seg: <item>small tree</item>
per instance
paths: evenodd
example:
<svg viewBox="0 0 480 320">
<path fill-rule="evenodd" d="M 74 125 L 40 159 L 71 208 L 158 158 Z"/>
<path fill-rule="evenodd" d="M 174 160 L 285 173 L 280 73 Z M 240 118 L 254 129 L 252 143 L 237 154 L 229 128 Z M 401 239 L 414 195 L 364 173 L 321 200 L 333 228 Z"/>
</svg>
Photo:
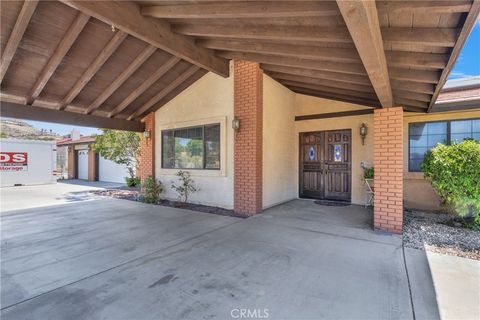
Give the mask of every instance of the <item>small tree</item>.
<svg viewBox="0 0 480 320">
<path fill-rule="evenodd" d="M 140 153 L 140 134 L 135 132 L 124 131 L 108 129 L 102 129 L 103 134 L 97 136 L 93 148 L 97 152 L 103 157 L 116 163 L 125 165 L 128 171 L 130 179 L 135 179 L 135 172 L 136 160 Z"/>
<path fill-rule="evenodd" d="M 425 174 L 431 181 L 434 188 L 445 204 L 450 207 L 459 215 L 463 217 L 467 214 L 473 214 L 475 224 L 480 225 L 480 142 L 469 139 L 457 144 L 453 144 L 449 145 L 439 144 L 426 154 L 421 167 Z"/>
<path fill-rule="evenodd" d="M 179 179 L 180 184 L 177 186 L 176 184 L 172 184 L 172 189 L 176 191 L 178 194 L 181 201 L 186 202 L 187 202 L 190 195 L 199 190 L 194 186 L 194 182 L 190 175 L 191 174 L 187 171 L 183 171 L 181 170 L 176 173 L 176 176 L 180 178 Z"/>
<path fill-rule="evenodd" d="M 151 176 L 147 176 L 144 180 L 142 187 L 143 194 L 144 200 L 146 203 L 150 203 L 157 204 L 160 199 L 160 195 L 163 191 L 163 187 L 162 183 Z"/>
</svg>

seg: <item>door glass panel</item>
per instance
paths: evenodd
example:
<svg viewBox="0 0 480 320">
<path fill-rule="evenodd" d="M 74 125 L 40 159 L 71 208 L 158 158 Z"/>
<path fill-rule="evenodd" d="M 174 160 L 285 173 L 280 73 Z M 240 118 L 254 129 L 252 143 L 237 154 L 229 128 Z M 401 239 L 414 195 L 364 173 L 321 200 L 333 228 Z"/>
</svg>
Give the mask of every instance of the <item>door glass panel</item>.
<svg viewBox="0 0 480 320">
<path fill-rule="evenodd" d="M 334 145 L 334 161 L 337 162 L 341 162 L 342 160 L 342 145 L 338 144 Z"/>
</svg>

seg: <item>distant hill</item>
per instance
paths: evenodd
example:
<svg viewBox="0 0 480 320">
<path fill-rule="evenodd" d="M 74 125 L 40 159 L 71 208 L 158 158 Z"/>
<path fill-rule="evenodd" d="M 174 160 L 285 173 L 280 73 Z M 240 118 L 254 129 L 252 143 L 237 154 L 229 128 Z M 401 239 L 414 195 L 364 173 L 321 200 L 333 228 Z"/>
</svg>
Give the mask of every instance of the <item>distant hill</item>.
<svg viewBox="0 0 480 320">
<path fill-rule="evenodd" d="M 13 119 L 0 119 L 1 126 L 0 130 L 2 138 L 12 138 L 34 140 L 56 140 L 62 137 L 56 133 L 42 129 L 36 128 L 24 121 Z"/>
</svg>

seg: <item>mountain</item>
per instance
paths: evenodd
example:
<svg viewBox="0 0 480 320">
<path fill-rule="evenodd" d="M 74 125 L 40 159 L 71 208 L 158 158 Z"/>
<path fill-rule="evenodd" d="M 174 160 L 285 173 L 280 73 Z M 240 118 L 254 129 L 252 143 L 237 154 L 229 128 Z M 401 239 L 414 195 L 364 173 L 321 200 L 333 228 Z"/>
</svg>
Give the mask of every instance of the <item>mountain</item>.
<svg viewBox="0 0 480 320">
<path fill-rule="evenodd" d="M 15 119 L 1 119 L 0 123 L 1 125 L 0 131 L 2 138 L 12 138 L 34 140 L 55 140 L 61 138 L 61 136 L 54 132 L 36 128 L 24 121 Z"/>
</svg>

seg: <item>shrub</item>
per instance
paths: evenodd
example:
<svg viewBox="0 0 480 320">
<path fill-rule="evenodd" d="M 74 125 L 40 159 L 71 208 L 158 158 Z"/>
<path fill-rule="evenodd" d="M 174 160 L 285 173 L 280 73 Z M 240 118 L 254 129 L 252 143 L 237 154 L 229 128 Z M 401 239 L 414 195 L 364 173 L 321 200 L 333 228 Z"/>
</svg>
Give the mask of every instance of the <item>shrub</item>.
<svg viewBox="0 0 480 320">
<path fill-rule="evenodd" d="M 140 185 L 140 178 L 138 177 L 125 177 L 126 185 L 129 187 L 135 187 L 139 185 Z"/>
<path fill-rule="evenodd" d="M 364 170 L 364 178 L 367 179 L 373 179 L 374 177 L 374 167 L 365 167 Z"/>
<path fill-rule="evenodd" d="M 152 203 L 157 204 L 160 199 L 160 195 L 163 191 L 163 187 L 162 183 L 151 176 L 150 176 L 146 178 L 145 177 L 142 187 L 143 194 L 143 198 L 144 202 L 148 203 Z"/>
<path fill-rule="evenodd" d="M 464 217 L 468 214 L 473 215 L 474 223 L 480 226 L 480 142 L 469 139 L 457 144 L 445 145 L 439 144 L 426 154 L 421 167 L 424 172 L 426 177 L 430 179 L 434 188 L 447 208 L 452 208 L 459 216 Z"/>
<path fill-rule="evenodd" d="M 191 174 L 187 171 L 183 171 L 181 170 L 175 174 L 177 177 L 178 175 L 180 184 L 178 186 L 174 184 L 171 186 L 173 190 L 175 190 L 178 194 L 181 201 L 186 202 L 187 202 L 190 195 L 199 190 L 194 186 L 194 182 L 190 175 Z"/>
</svg>

